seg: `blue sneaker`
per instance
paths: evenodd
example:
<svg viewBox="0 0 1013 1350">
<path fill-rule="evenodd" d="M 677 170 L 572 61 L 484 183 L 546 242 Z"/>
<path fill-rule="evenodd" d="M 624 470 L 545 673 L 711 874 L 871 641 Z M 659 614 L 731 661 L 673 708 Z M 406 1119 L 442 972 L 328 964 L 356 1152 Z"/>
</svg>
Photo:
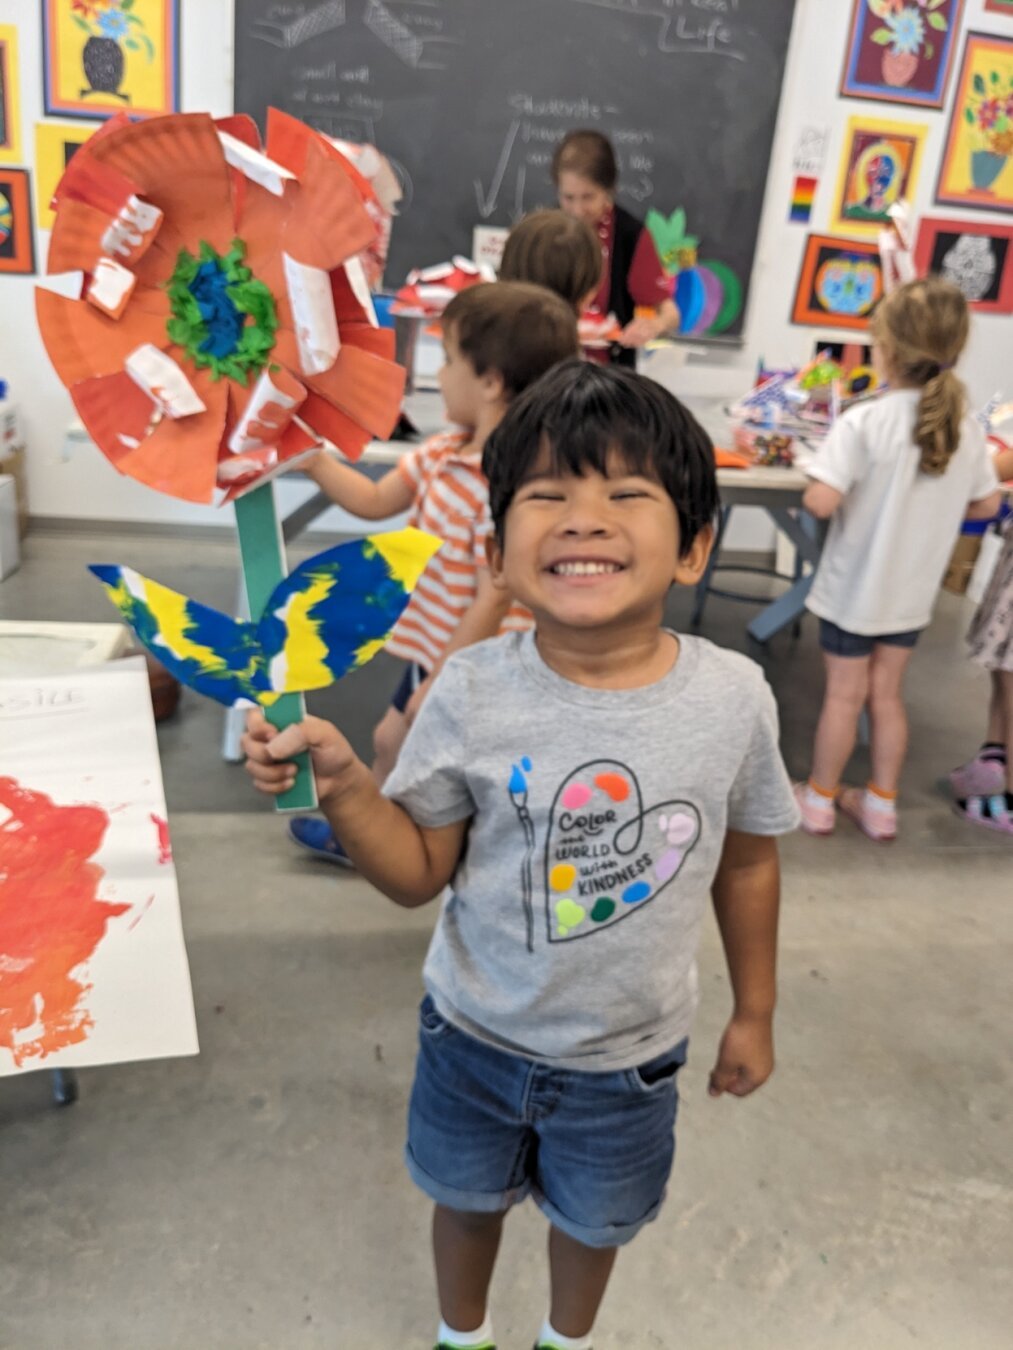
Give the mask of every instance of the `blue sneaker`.
<svg viewBox="0 0 1013 1350">
<path fill-rule="evenodd" d="M 306 851 L 323 860 L 353 870 L 354 864 L 343 849 L 326 820 L 315 816 L 298 815 L 290 818 L 287 823 L 288 834 L 291 840 Z"/>
</svg>

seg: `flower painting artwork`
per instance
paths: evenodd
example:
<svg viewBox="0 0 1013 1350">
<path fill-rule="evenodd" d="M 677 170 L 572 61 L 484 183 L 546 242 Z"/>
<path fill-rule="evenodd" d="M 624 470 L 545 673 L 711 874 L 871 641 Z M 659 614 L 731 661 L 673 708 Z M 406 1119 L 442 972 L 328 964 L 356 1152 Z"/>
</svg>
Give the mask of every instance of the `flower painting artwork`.
<svg viewBox="0 0 1013 1350">
<path fill-rule="evenodd" d="M 101 120 L 123 111 L 135 116 L 172 112 L 179 106 L 179 0 L 43 0 L 45 110 L 47 114 Z"/>
<path fill-rule="evenodd" d="M 835 227 L 874 235 L 889 222 L 889 208 L 901 198 L 911 200 L 915 192 L 922 149 L 927 130 L 923 125 L 854 117 L 849 119 L 837 187 Z"/>
<path fill-rule="evenodd" d="M 970 31 L 967 40 L 936 192 L 937 202 L 997 211 L 1013 211 L 1013 40 Z"/>
<path fill-rule="evenodd" d="M 943 106 L 953 53 L 953 47 L 965 0 L 853 0 L 852 20 L 840 91 L 843 96 L 937 108 Z"/>
<path fill-rule="evenodd" d="M 937 274 L 954 283 L 962 292 L 971 308 L 981 312 L 1013 314 L 1013 226 L 953 219 L 923 218 L 920 223 L 915 252 L 915 261 L 919 275 Z"/>
<path fill-rule="evenodd" d="M 792 322 L 797 324 L 863 330 L 867 329 L 872 312 L 883 293 L 882 267 L 877 243 L 873 241 L 851 240 L 811 234 L 808 238 L 792 313 Z"/>
</svg>

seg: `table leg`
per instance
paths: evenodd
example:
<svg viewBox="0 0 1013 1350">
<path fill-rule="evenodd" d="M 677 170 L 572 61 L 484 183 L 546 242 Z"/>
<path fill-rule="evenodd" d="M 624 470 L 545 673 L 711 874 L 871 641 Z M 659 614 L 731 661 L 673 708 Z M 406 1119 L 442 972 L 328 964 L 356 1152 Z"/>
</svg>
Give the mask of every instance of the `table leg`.
<svg viewBox="0 0 1013 1350">
<path fill-rule="evenodd" d="M 77 1100 L 79 1093 L 78 1082 L 75 1074 L 72 1070 L 56 1069 L 51 1072 L 51 1082 L 54 1102 L 58 1105 L 70 1105 Z"/>
<path fill-rule="evenodd" d="M 719 511 L 716 536 L 704 573 L 695 589 L 695 598 L 690 624 L 696 629 L 701 623 L 714 572 L 717 566 L 723 538 L 730 518 L 733 507 L 729 505 L 724 507 Z"/>
</svg>

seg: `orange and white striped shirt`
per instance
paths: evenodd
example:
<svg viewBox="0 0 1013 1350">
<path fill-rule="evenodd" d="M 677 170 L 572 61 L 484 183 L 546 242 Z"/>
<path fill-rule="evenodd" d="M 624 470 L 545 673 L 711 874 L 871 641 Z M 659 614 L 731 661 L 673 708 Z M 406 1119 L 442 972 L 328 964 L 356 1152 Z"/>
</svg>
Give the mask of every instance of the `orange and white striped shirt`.
<svg viewBox="0 0 1013 1350">
<path fill-rule="evenodd" d="M 476 600 L 479 568 L 486 567 L 485 544 L 492 530 L 487 483 L 481 471 L 481 455 L 465 450 L 469 438 L 463 433 L 442 433 L 402 458 L 397 468 L 415 492 L 408 524 L 443 539 L 444 545 L 431 560 L 395 628 L 385 650 L 431 671 L 443 655 L 461 620 Z M 524 630 L 533 626 L 533 617 L 527 609 L 514 603 L 502 623 L 500 632 Z"/>
</svg>

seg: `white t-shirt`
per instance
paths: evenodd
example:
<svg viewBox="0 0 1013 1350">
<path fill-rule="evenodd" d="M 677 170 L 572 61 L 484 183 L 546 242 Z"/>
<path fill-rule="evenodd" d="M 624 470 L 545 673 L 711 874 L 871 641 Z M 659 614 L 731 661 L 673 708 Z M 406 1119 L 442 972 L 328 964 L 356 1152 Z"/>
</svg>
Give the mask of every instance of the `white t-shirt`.
<svg viewBox="0 0 1013 1350">
<path fill-rule="evenodd" d="M 943 476 L 928 476 L 919 470 L 921 452 L 913 438 L 920 390 L 901 389 L 848 411 L 835 425 L 807 471 L 809 476 L 847 495 L 832 519 L 807 606 L 813 613 L 854 634 L 871 636 L 920 630 L 930 623 L 935 600 L 968 503 L 991 495 L 998 483 L 981 425 L 969 416 L 963 422 L 960 443 Z"/>
</svg>

